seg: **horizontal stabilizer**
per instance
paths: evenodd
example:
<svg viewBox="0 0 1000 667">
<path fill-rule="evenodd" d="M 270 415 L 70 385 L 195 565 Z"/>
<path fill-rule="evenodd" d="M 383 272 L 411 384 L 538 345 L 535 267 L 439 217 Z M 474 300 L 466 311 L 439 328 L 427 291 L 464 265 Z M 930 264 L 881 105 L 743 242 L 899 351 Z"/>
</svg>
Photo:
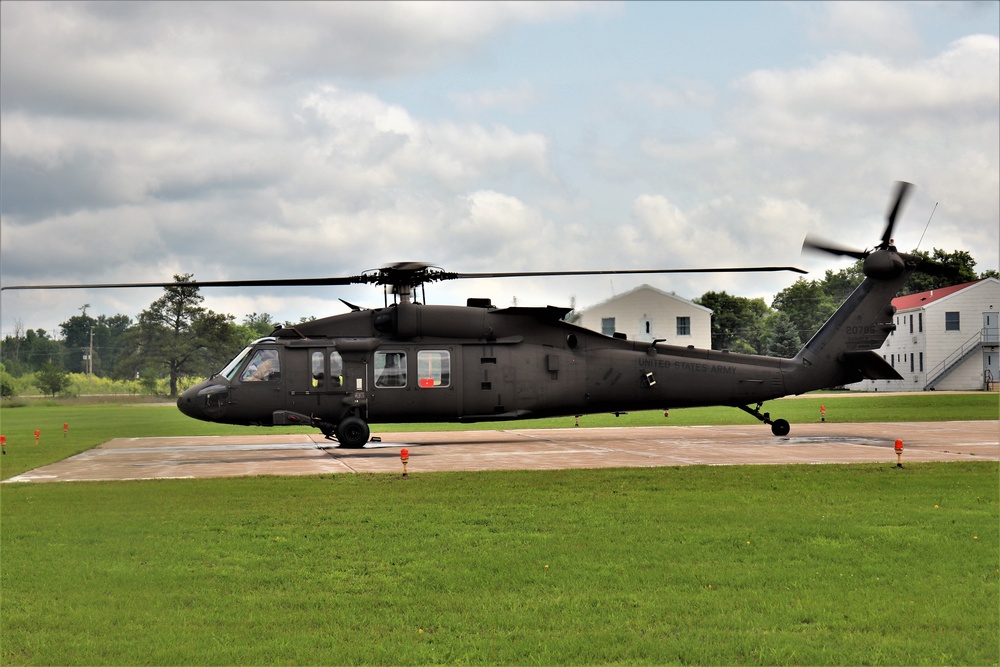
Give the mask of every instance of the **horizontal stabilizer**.
<svg viewBox="0 0 1000 667">
<path fill-rule="evenodd" d="M 887 361 L 874 351 L 859 351 L 855 352 L 846 352 L 840 355 L 838 361 L 843 364 L 859 371 L 866 379 L 875 380 L 898 380 L 903 378 Z"/>
</svg>

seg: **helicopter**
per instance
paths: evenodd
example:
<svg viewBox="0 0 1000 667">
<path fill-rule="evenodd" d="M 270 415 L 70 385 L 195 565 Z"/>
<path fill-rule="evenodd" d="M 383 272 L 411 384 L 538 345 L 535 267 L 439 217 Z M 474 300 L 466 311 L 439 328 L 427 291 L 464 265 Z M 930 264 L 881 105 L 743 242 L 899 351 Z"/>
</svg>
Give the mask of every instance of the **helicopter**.
<svg viewBox="0 0 1000 667">
<path fill-rule="evenodd" d="M 487 298 L 469 298 L 465 306 L 426 304 L 425 284 L 460 279 L 560 276 L 784 271 L 805 272 L 788 266 L 726 268 L 474 273 L 450 272 L 423 262 L 400 262 L 352 276 L 322 278 L 197 282 L 198 287 L 382 285 L 386 293 L 384 307 L 368 309 L 343 301 L 350 312 L 276 329 L 243 349 L 220 372 L 182 392 L 176 403 L 180 411 L 191 418 L 228 424 L 314 427 L 343 448 L 363 448 L 371 438 L 370 424 L 499 421 L 719 405 L 739 408 L 769 427 L 776 437 L 790 434 L 789 422 L 761 411 L 765 401 L 868 379 L 901 379 L 896 370 L 876 352 L 894 328 L 892 300 L 912 271 L 938 272 L 946 269 L 918 256 L 899 252 L 893 245 L 892 231 L 911 184 L 899 181 L 880 242 L 871 251 L 846 248 L 807 236 L 802 248 L 862 260 L 865 279 L 794 357 L 789 359 L 630 340 L 619 334 L 609 336 L 566 322 L 570 307 L 497 307 Z M 191 286 L 188 282 L 85 285 L 14 286 L 3 289 L 39 289 Z"/>
</svg>

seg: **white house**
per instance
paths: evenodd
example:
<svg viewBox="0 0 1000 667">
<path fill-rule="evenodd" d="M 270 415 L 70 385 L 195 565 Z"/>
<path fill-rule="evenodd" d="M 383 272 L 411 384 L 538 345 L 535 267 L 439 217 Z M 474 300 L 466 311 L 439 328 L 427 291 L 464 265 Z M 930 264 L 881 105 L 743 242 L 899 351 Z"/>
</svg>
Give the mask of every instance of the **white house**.
<svg viewBox="0 0 1000 667">
<path fill-rule="evenodd" d="M 630 340 L 647 341 L 659 340 L 668 344 L 686 346 L 690 345 L 707 349 L 711 347 L 711 310 L 674 294 L 662 291 L 644 283 L 636 288 L 584 309 L 577 311 L 572 321 L 578 325 L 610 336 L 616 333 L 623 334 Z"/>
<path fill-rule="evenodd" d="M 893 300 L 895 329 L 877 352 L 903 376 L 903 380 L 866 380 L 849 386 L 851 390 L 872 391 L 974 390 L 997 387 L 1000 380 L 1000 362 L 998 318 L 1000 314 L 1000 280 L 991 277 L 977 281 L 900 297 Z"/>
</svg>

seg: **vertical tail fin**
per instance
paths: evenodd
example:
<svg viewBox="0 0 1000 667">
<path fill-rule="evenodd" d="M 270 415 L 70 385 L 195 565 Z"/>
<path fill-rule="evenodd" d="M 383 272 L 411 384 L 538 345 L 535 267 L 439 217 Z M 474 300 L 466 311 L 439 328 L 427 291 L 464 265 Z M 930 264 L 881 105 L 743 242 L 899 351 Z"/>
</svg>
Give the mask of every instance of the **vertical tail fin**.
<svg viewBox="0 0 1000 667">
<path fill-rule="evenodd" d="M 795 393 L 847 384 L 865 379 L 900 379 L 898 373 L 874 351 L 880 348 L 895 327 L 893 320 L 895 310 L 891 302 L 909 274 L 908 270 L 891 280 L 868 277 L 848 298 L 797 354 L 792 361 L 793 369 L 786 377 L 786 387 Z"/>
</svg>

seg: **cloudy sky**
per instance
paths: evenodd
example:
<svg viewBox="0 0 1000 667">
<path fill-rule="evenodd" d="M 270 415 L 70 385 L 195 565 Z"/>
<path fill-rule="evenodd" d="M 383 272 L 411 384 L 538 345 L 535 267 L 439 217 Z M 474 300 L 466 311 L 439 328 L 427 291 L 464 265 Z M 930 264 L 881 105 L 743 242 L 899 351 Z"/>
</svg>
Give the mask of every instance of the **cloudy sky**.
<svg viewBox="0 0 1000 667">
<path fill-rule="evenodd" d="M 895 233 L 899 248 L 914 249 L 938 204 L 919 249 L 969 250 L 982 270 L 998 267 L 1000 215 L 1000 19 L 997 2 L 276 3 L 4 2 L 0 6 L 0 279 L 5 285 L 169 280 L 178 272 L 203 280 L 351 275 L 397 261 L 426 261 L 452 271 L 624 269 L 786 264 L 802 266 L 816 277 L 849 261 L 799 253 L 807 232 L 862 249 L 877 243 L 895 180 L 917 184 Z M 645 282 L 692 299 L 712 289 L 770 300 L 795 274 L 468 281 L 428 286 L 427 301 L 453 304 L 478 295 L 506 305 L 590 305 Z M 136 315 L 162 293 L 161 289 L 3 293 L 1 327 L 8 336 L 16 323 L 57 333 L 59 324 L 89 303 L 88 315 Z M 283 321 L 344 312 L 337 298 L 379 307 L 384 296 L 373 286 L 203 290 L 208 308 L 237 316 L 266 312 Z"/>
</svg>

